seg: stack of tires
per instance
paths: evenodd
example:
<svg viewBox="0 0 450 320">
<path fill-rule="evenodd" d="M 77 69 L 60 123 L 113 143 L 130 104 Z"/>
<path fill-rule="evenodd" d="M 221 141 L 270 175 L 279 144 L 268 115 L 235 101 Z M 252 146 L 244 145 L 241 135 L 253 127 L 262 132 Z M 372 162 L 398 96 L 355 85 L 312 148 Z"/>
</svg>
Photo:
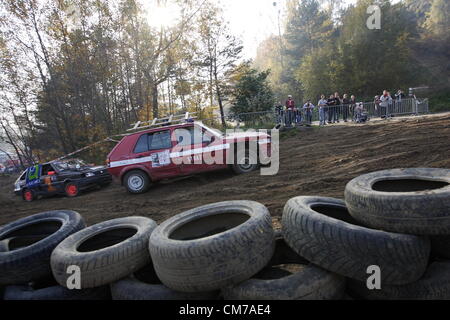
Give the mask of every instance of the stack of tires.
<svg viewBox="0 0 450 320">
<path fill-rule="evenodd" d="M 160 279 L 162 285 L 158 288 L 145 283 L 145 273 L 140 273 L 111 285 L 113 299 L 149 299 L 174 297 L 183 299 L 190 298 L 210 299 L 214 297 L 233 300 L 242 299 L 338 299 L 343 297 L 345 288 L 345 278 L 315 266 L 301 257 L 286 245 L 281 234 L 276 234 L 273 229 L 271 215 L 264 205 L 251 201 L 229 201 L 202 206 L 180 214 L 166 221 L 156 228 L 150 237 L 149 248 L 152 263 L 145 270 L 148 279 Z"/>
<path fill-rule="evenodd" d="M 450 259 L 450 231 L 450 170 L 442 169 L 396 169 L 372 173 L 358 177 L 347 184 L 345 191 L 345 201 L 330 198 L 314 197 L 297 197 L 289 200 L 285 206 L 282 221 L 283 233 L 287 243 L 300 255 L 318 266 L 347 278 L 347 290 L 352 297 L 359 299 L 450 299 Z M 374 270 L 378 270 L 380 277 L 378 287 L 369 285 L 368 280 Z"/>
<path fill-rule="evenodd" d="M 94 290 L 87 290 L 71 291 L 57 284 L 52 275 L 50 264 L 51 255 L 56 246 L 69 236 L 84 228 L 85 224 L 82 218 L 76 211 L 49 211 L 30 216 L 0 227 L 0 293 L 5 300 L 86 300 L 107 298 L 110 294 L 108 288 L 102 288 Z"/>
<path fill-rule="evenodd" d="M 331 198 L 317 197 L 294 197 L 286 203 L 282 218 L 282 231 L 273 231 L 271 215 L 265 205 L 252 201 L 230 201 L 211 204 L 193 209 L 172 217 L 158 226 L 153 220 L 142 217 L 128 217 L 103 222 L 86 228 L 80 215 L 71 211 L 57 211 L 38 214 L 0 227 L 0 288 L 4 287 L 4 299 L 78 299 L 153 300 L 198 300 L 227 299 L 233 300 L 366 299 L 450 299 L 450 169 L 397 169 L 372 173 L 358 177 L 347 184 L 345 191 L 345 201 Z M 368 279 L 375 279 L 370 287 Z"/>
</svg>

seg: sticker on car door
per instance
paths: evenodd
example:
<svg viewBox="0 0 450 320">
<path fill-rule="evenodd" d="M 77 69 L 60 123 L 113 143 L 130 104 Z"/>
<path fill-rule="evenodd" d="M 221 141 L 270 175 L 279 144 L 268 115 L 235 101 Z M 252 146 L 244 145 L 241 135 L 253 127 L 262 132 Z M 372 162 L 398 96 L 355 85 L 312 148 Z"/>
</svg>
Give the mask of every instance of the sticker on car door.
<svg viewBox="0 0 450 320">
<path fill-rule="evenodd" d="M 165 151 L 153 154 L 151 157 L 152 159 L 152 167 L 155 168 L 161 167 L 165 166 L 170 165 L 171 161 L 170 156 L 170 150 L 165 150 Z"/>
</svg>

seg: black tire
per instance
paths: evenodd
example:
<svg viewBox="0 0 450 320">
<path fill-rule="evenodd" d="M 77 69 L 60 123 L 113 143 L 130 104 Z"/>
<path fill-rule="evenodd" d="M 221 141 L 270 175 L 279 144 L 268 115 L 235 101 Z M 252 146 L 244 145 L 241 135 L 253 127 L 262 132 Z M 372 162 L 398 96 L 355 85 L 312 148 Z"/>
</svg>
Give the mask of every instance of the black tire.
<svg viewBox="0 0 450 320">
<path fill-rule="evenodd" d="M 273 258 L 263 270 L 248 280 L 236 285 L 222 289 L 223 297 L 227 300 L 323 300 L 342 299 L 345 291 L 345 278 L 336 274 L 326 271 L 310 263 L 301 257 L 290 248 L 288 246 L 283 239 L 277 239 L 275 251 Z M 290 266 L 295 265 L 299 270 L 289 270 L 286 265 Z"/>
<path fill-rule="evenodd" d="M 81 289 L 99 287 L 111 283 L 127 276 L 149 263 L 148 243 L 149 237 L 156 225 L 153 220 L 142 217 L 126 217 L 103 222 L 84 229 L 67 238 L 56 247 L 51 256 L 51 267 L 56 281 L 62 286 L 66 287 L 68 278 L 67 269 L 70 265 L 79 266 L 81 273 Z"/>
<path fill-rule="evenodd" d="M 272 257 L 274 249 L 274 233 L 270 214 L 267 208 L 259 203 L 251 201 L 227 201 L 208 205 L 193 209 L 178 215 L 166 221 L 157 228 L 150 237 L 150 251 L 155 270 L 160 280 L 168 287 L 176 291 L 187 292 L 204 292 L 217 290 L 226 286 L 235 284 L 247 279 L 262 269 Z"/>
<path fill-rule="evenodd" d="M 421 235 L 441 235 L 450 234 L 450 170 L 446 169 L 395 169 L 371 173 L 357 177 L 348 183 L 345 190 L 345 200 L 350 213 L 354 218 L 371 227 L 388 231 Z"/>
<path fill-rule="evenodd" d="M 369 276 L 367 268 L 373 265 L 379 266 L 382 271 L 383 284 L 407 284 L 418 280 L 426 270 L 430 251 L 429 239 L 425 237 L 392 233 L 370 229 L 359 225 L 348 213 L 344 201 L 332 198 L 314 197 L 296 197 L 288 201 L 284 209 L 282 220 L 282 228 L 285 240 L 298 254 L 315 264 L 325 269 L 353 279 L 366 281 Z"/>
<path fill-rule="evenodd" d="M 70 290 L 56 284 L 56 282 L 54 283 L 37 287 L 28 285 L 12 286 L 6 286 L 4 293 L 4 300 L 45 300 L 49 301 L 64 300 L 111 300 L 111 294 L 109 286 L 105 286 L 97 288 L 78 290 Z"/>
<path fill-rule="evenodd" d="M 360 299 L 377 300 L 450 300 L 450 261 L 432 262 L 423 277 L 417 281 L 413 283 L 401 286 L 385 285 L 381 284 L 381 290 L 369 290 L 364 282 L 352 280 L 349 281 L 348 288 L 352 295 Z"/>
<path fill-rule="evenodd" d="M 144 193 L 148 191 L 151 185 L 151 182 L 149 177 L 145 172 L 138 170 L 134 170 L 125 174 L 123 181 L 123 183 L 128 192 L 132 194 L 140 194 Z M 139 180 L 139 183 L 135 182 Z"/>
<path fill-rule="evenodd" d="M 432 253 L 435 257 L 447 259 L 450 259 L 450 236 L 435 236 L 431 237 L 431 247 Z"/>
<path fill-rule="evenodd" d="M 30 281 L 45 277 L 51 274 L 50 263 L 50 257 L 53 250 L 59 243 L 72 234 L 84 228 L 85 224 L 82 218 L 77 212 L 61 210 L 40 213 L 15 221 L 0 228 L 0 241 L 7 240 L 8 251 L 0 252 L 0 284 L 10 285 L 26 283 Z M 29 236 L 36 237 L 36 242 L 30 240 Z"/>
<path fill-rule="evenodd" d="M 211 292 L 189 293 L 177 292 L 163 285 L 157 276 L 152 264 L 151 263 L 129 277 L 118 281 L 110 285 L 113 300 L 216 300 L 220 293 L 216 291 Z"/>
<path fill-rule="evenodd" d="M 245 150 L 238 150 L 234 161 L 232 166 L 231 166 L 234 173 L 239 174 L 244 174 L 249 173 L 258 169 L 259 165 L 258 158 L 258 154 L 251 150 L 247 149 Z"/>
</svg>

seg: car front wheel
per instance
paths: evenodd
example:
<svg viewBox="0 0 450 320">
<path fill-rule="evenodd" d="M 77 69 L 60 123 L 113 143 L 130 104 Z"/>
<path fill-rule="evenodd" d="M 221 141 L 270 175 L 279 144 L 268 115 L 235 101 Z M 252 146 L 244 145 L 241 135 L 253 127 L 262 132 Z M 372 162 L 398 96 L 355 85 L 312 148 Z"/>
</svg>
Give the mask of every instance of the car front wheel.
<svg viewBox="0 0 450 320">
<path fill-rule="evenodd" d="M 32 190 L 27 189 L 23 191 L 23 199 L 27 202 L 32 202 L 35 198 L 35 196 Z"/>
<path fill-rule="evenodd" d="M 147 174 L 141 171 L 132 171 L 128 173 L 127 173 L 124 178 L 124 185 L 129 193 L 134 194 L 138 194 L 145 193 L 149 188 L 151 183 L 149 178 Z"/>
</svg>

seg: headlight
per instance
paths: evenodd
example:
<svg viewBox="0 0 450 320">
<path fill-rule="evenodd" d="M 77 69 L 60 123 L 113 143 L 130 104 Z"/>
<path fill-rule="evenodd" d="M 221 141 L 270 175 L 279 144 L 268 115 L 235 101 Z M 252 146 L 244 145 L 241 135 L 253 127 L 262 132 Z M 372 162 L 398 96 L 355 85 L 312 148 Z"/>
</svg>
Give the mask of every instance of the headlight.
<svg viewBox="0 0 450 320">
<path fill-rule="evenodd" d="M 86 173 L 85 176 L 88 177 L 92 177 L 96 175 L 93 173 Z"/>
</svg>

